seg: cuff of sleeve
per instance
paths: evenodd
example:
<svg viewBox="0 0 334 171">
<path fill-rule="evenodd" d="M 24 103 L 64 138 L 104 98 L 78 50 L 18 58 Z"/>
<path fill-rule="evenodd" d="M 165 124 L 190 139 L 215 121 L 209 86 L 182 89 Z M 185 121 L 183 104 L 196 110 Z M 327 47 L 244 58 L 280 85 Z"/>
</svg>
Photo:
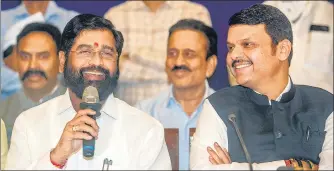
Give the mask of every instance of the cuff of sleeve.
<svg viewBox="0 0 334 171">
<path fill-rule="evenodd" d="M 37 163 L 35 167 L 35 168 L 32 169 L 36 170 L 62 170 L 66 168 L 66 164 L 62 169 L 56 167 L 51 163 L 50 156 L 50 152 L 47 152 L 44 156 L 40 158 L 40 159 Z"/>
<path fill-rule="evenodd" d="M 254 165 L 253 163 L 254 170 L 273 170 L 273 169 L 275 170 L 281 167 L 284 167 L 285 169 L 286 165 L 284 160 L 280 160 L 278 161 L 269 162 L 265 163 L 262 163 L 257 166 L 261 167 L 259 168 L 258 169 L 256 164 Z"/>
</svg>

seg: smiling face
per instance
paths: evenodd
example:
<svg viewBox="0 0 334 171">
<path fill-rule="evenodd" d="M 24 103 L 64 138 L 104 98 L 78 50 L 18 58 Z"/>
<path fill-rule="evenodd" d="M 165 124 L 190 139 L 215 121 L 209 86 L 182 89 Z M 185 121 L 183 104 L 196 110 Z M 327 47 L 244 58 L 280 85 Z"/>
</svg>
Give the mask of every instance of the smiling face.
<svg viewBox="0 0 334 171">
<path fill-rule="evenodd" d="M 232 74 L 236 77 L 236 81 L 241 85 L 251 88 L 255 87 L 262 84 L 262 85 L 269 81 L 278 73 L 280 66 L 280 62 L 278 53 L 276 53 L 276 46 L 272 44 L 272 41 L 270 37 L 266 32 L 264 23 L 257 25 L 234 25 L 230 26 L 228 33 L 227 40 L 227 44 L 228 52 L 226 60 L 227 64 L 231 69 Z"/>
<path fill-rule="evenodd" d="M 215 68 L 212 61 L 217 59 L 213 56 L 206 60 L 207 53 L 208 41 L 204 34 L 198 31 L 190 30 L 179 30 L 172 33 L 168 41 L 167 57 L 166 64 L 166 68 L 167 74 L 169 78 L 173 85 L 177 88 L 188 88 L 201 85 L 205 82 L 206 78 L 211 76 L 214 72 Z"/>
<path fill-rule="evenodd" d="M 101 101 L 106 99 L 113 90 L 116 85 L 117 81 L 117 63 L 118 57 L 115 45 L 115 40 L 112 32 L 105 30 L 85 30 L 80 33 L 77 37 L 68 55 L 68 59 L 65 59 L 65 55 L 63 51 L 60 52 L 60 56 L 61 66 L 60 68 L 61 72 L 64 72 L 65 82 L 76 95 L 81 98 L 85 87 L 89 85 L 93 85 L 98 89 Z"/>
</svg>

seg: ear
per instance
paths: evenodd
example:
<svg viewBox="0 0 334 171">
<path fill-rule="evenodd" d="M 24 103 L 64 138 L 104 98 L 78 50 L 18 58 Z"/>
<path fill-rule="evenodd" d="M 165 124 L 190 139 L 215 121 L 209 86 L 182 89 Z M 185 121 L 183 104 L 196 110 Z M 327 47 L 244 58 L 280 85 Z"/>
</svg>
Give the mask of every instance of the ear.
<svg viewBox="0 0 334 171">
<path fill-rule="evenodd" d="M 217 64 L 217 56 L 215 55 L 210 56 L 207 60 L 207 63 L 206 76 L 208 78 L 212 76 L 215 71 Z"/>
<path fill-rule="evenodd" d="M 65 54 L 65 52 L 63 51 L 59 51 L 59 56 L 58 54 L 59 58 L 59 72 L 62 73 L 64 72 L 64 67 L 66 59 Z"/>
<path fill-rule="evenodd" d="M 281 61 L 283 61 L 287 60 L 291 52 L 292 46 L 291 42 L 289 40 L 285 39 L 280 42 L 279 43 L 277 46 L 277 50 L 276 55 L 277 53 L 278 59 Z"/>
</svg>

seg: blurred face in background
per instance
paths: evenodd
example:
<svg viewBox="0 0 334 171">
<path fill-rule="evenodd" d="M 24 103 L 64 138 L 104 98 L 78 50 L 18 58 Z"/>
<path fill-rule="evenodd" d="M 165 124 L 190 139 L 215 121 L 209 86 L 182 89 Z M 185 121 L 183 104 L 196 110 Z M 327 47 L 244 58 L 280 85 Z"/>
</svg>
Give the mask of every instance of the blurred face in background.
<svg viewBox="0 0 334 171">
<path fill-rule="evenodd" d="M 17 58 L 18 70 L 21 80 L 23 83 L 24 88 L 29 89 L 37 90 L 47 88 L 45 89 L 50 89 L 54 87 L 57 83 L 57 78 L 59 63 L 56 44 L 53 39 L 51 35 L 46 32 L 31 32 L 25 36 L 18 42 L 17 51 Z"/>
<path fill-rule="evenodd" d="M 198 31 L 185 29 L 187 30 L 178 30 L 172 33 L 169 38 L 168 43 L 166 65 L 166 71 L 169 79 L 175 88 L 183 89 L 195 87 L 205 84 L 206 78 L 211 76 L 214 71 L 216 66 L 212 65 L 214 60 L 216 60 L 216 56 L 214 55 L 207 59 L 208 40 L 204 34 Z"/>
<path fill-rule="evenodd" d="M 12 45 L 10 48 L 6 48 L 9 50 L 9 49 L 11 50 L 6 53 L 10 52 L 9 54 L 5 54 L 8 55 L 3 60 L 6 66 L 13 70 L 14 71 L 18 72 L 17 62 L 16 51 L 16 45 Z"/>
</svg>

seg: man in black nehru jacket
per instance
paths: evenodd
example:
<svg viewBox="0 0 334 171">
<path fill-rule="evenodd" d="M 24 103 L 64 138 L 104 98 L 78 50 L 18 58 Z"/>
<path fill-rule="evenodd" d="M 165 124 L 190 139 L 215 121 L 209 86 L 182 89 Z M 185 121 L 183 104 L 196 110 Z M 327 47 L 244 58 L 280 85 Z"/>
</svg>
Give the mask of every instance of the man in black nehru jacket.
<svg viewBox="0 0 334 171">
<path fill-rule="evenodd" d="M 236 79 L 238 86 L 229 87 L 216 92 L 206 100 L 199 118 L 197 128 L 191 148 L 190 167 L 194 169 L 217 169 L 221 170 L 242 169 L 250 169 L 250 161 L 254 170 L 275 170 L 283 165 L 296 169 L 333 170 L 333 94 L 322 89 L 303 85 L 295 85 L 289 75 L 289 67 L 292 56 L 293 38 L 291 24 L 286 16 L 277 8 L 263 4 L 252 6 L 235 14 L 230 18 L 227 39 L 228 52 L 226 61 Z M 241 143 L 246 145 L 247 150 L 243 149 Z M 237 130 L 241 131 L 241 136 L 237 136 Z M 244 139 L 244 143 L 239 140 Z"/>
</svg>

